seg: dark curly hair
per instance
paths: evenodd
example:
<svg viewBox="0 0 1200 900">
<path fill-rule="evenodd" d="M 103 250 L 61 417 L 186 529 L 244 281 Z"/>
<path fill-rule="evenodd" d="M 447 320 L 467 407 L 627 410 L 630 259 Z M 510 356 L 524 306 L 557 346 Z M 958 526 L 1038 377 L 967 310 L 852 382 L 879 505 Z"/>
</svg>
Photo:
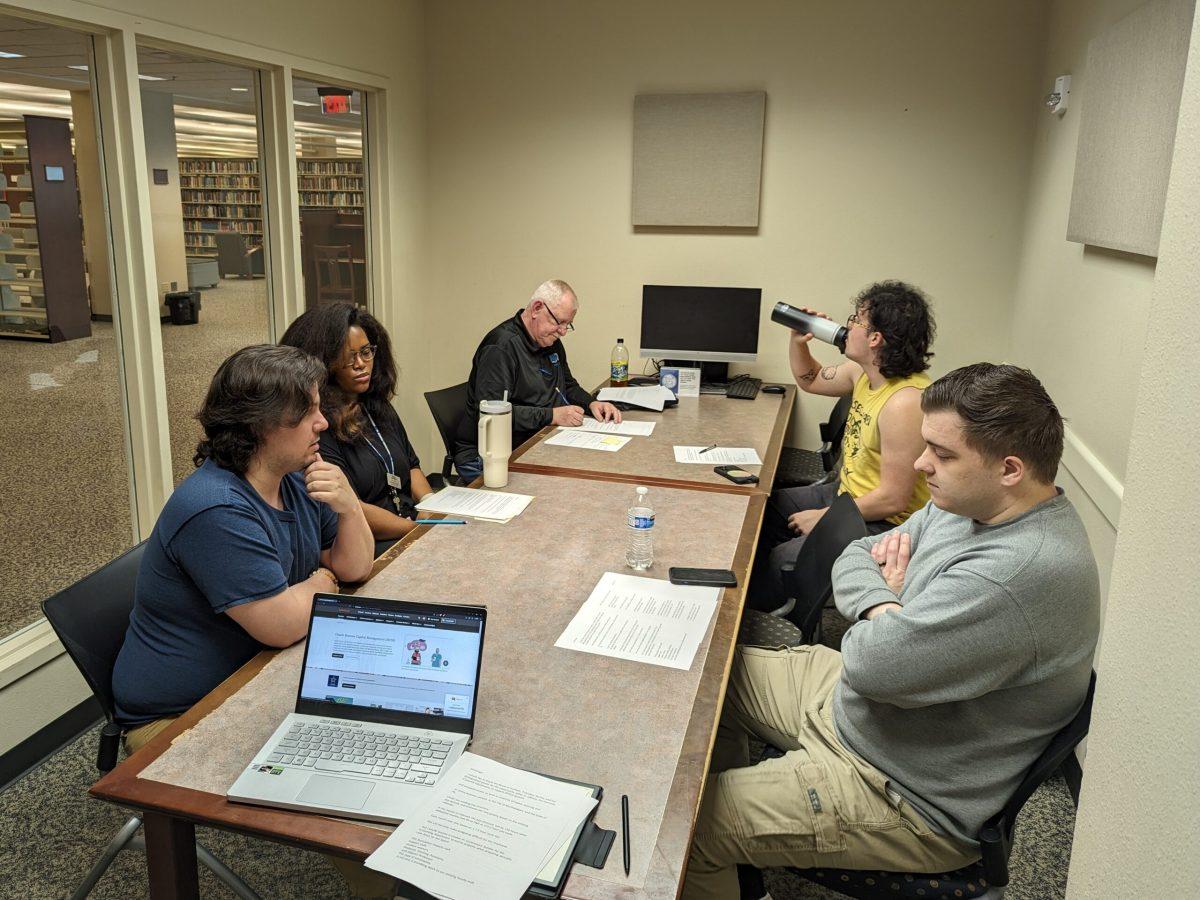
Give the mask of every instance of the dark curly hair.
<svg viewBox="0 0 1200 900">
<path fill-rule="evenodd" d="M 855 299 L 855 311 L 868 314 L 872 330 L 880 332 L 884 339 L 879 358 L 879 368 L 884 378 L 903 378 L 929 369 L 929 361 L 934 355 L 929 349 L 935 337 L 936 328 L 928 299 L 919 289 L 902 281 L 886 280 L 874 284 L 863 290 Z"/>
<path fill-rule="evenodd" d="M 296 348 L 271 345 L 253 345 L 237 351 L 220 365 L 211 383 L 203 406 L 196 417 L 204 429 L 205 439 L 198 443 L 193 462 L 198 467 L 208 458 L 223 468 L 244 475 L 267 432 L 281 425 L 290 427 L 300 422 L 311 408 L 313 388 L 319 386 L 325 377 L 324 369 L 315 357 Z"/>
<path fill-rule="evenodd" d="M 290 325 L 279 343 L 300 348 L 321 360 L 327 370 L 321 386 L 322 408 L 334 434 L 341 440 L 354 440 L 360 433 L 360 422 L 347 414 L 353 398 L 375 418 L 382 418 L 386 413 L 395 391 L 397 372 L 388 334 L 380 322 L 363 308 L 347 301 L 321 305 L 302 314 Z M 377 347 L 368 391 L 355 399 L 336 383 L 335 371 L 341 363 L 350 327 L 357 326 L 363 330 L 369 343 Z"/>
<path fill-rule="evenodd" d="M 957 369 L 933 382 L 922 394 L 922 410 L 926 413 L 947 410 L 956 413 L 963 422 L 963 435 L 966 443 L 992 461 L 1011 455 L 1020 458 L 1039 481 L 1050 485 L 1054 482 L 1063 451 L 1065 426 L 1061 414 L 1041 383 L 1029 370 L 1012 365 L 981 362 Z"/>
</svg>

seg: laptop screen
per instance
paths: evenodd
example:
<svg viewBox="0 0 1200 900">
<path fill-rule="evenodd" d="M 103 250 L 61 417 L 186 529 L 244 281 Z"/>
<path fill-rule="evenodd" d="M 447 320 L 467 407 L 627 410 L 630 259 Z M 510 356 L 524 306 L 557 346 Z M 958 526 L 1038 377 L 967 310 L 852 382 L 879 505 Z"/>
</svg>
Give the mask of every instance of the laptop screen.
<svg viewBox="0 0 1200 900">
<path fill-rule="evenodd" d="M 325 714 L 392 721 L 393 716 L 361 715 L 362 710 L 470 720 L 474 719 L 486 611 L 480 607 L 464 607 L 317 594 L 314 598 L 311 624 L 297 707 L 311 703 L 354 707 L 354 711 L 325 708 Z"/>
</svg>

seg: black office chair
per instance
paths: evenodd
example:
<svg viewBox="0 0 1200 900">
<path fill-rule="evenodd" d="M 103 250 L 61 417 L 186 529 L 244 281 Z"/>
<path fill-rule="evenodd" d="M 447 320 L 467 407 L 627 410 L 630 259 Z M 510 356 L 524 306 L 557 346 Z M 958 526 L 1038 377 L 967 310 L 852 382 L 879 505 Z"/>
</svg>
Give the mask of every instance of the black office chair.
<svg viewBox="0 0 1200 900">
<path fill-rule="evenodd" d="M 829 482 L 835 477 L 839 466 L 840 452 L 852 398 L 848 395 L 839 399 L 832 409 L 829 419 L 818 426 L 823 445 L 816 450 L 788 447 L 783 447 L 777 467 L 773 487 L 777 489 Z"/>
<path fill-rule="evenodd" d="M 986 821 L 978 833 L 982 856 L 977 863 L 949 872 L 915 874 L 874 870 L 810 869 L 789 869 L 800 877 L 857 900 L 875 900 L 901 898 L 917 900 L 939 897 L 1000 899 L 1009 883 L 1008 863 L 1011 854 L 1014 825 L 1021 809 L 1035 790 L 1057 772 L 1062 771 L 1073 800 L 1077 806 L 1082 772 L 1074 750 L 1088 732 L 1097 676 L 1093 669 L 1084 701 L 1072 720 L 1058 733 L 1030 768 L 1001 811 Z M 761 872 L 750 866 L 738 866 L 743 896 L 763 896 Z"/>
<path fill-rule="evenodd" d="M 455 448 L 460 421 L 466 412 L 468 383 L 464 382 L 457 385 L 423 394 L 440 433 L 446 452 L 441 473 L 443 482 L 448 485 L 458 484 L 461 480 L 452 476 Z"/>
<path fill-rule="evenodd" d="M 101 732 L 96 765 L 102 775 L 114 769 L 119 757 L 122 729 L 115 721 L 112 675 L 118 653 L 123 643 L 133 605 L 136 580 L 144 548 L 145 541 L 41 603 L 43 613 L 98 701 L 107 720 Z M 131 846 L 144 850 L 144 840 L 138 833 L 142 820 L 135 814 L 119 830 L 72 896 L 72 900 L 81 900 L 87 896 L 121 850 Z M 236 895 L 244 900 L 260 900 L 259 896 L 222 862 L 197 843 L 198 859 Z"/>
<path fill-rule="evenodd" d="M 794 564 L 783 566 L 784 580 L 790 599 L 788 605 L 772 613 L 745 609 L 737 642 L 759 646 L 796 646 L 820 641 L 822 612 L 828 599 L 832 596 L 832 569 L 836 560 L 850 543 L 868 535 L 865 523 L 853 499 L 849 494 L 839 494 L 806 538 Z"/>
</svg>

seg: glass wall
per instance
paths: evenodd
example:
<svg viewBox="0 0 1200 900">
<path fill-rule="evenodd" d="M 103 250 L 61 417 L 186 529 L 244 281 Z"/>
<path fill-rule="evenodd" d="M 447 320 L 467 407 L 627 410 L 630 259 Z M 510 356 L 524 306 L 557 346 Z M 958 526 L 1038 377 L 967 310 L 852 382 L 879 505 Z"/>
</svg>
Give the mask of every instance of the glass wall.
<svg viewBox="0 0 1200 900">
<path fill-rule="evenodd" d="M 91 38 L 69 30 L 0 15 L 0 315 L 0 482 L 5 488 L 0 513 L 0 640 L 41 618 L 39 602 L 117 555 L 134 542 L 121 356 L 113 322 L 115 303 L 111 281 L 111 255 L 91 72 Z"/>
<path fill-rule="evenodd" d="M 260 161 L 260 124 L 255 73 L 250 69 L 139 45 L 138 58 L 154 239 L 154 251 L 162 321 L 162 341 L 173 472 L 176 485 L 194 470 L 193 456 L 201 431 L 195 417 L 216 367 L 237 348 L 271 341 L 268 288 L 264 255 L 263 182 Z"/>
<path fill-rule="evenodd" d="M 306 309 L 333 300 L 350 300 L 364 306 L 369 304 L 367 210 L 367 163 L 364 152 L 365 113 L 363 92 L 298 77 L 293 79 L 293 92 L 301 237 L 301 257 Z"/>
</svg>

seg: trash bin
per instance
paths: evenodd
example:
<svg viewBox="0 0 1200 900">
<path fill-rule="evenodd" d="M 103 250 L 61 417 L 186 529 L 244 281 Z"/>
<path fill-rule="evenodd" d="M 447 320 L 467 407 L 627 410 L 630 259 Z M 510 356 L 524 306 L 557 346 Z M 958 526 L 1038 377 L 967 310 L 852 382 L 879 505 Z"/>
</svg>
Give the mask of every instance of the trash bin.
<svg viewBox="0 0 1200 900">
<path fill-rule="evenodd" d="M 200 292 L 195 290 L 170 292 L 166 294 L 165 301 L 169 309 L 172 324 L 179 325 L 198 324 L 201 305 Z"/>
</svg>

